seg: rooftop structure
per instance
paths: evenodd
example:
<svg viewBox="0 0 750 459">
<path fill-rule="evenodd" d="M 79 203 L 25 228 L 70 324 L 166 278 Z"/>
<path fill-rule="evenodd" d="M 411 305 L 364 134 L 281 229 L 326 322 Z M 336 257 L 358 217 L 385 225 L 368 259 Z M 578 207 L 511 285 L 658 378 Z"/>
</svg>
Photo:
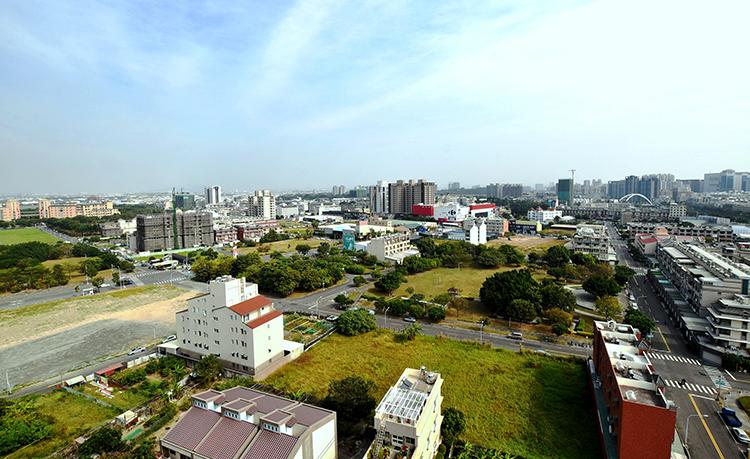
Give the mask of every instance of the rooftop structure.
<svg viewBox="0 0 750 459">
<path fill-rule="evenodd" d="M 440 374 L 432 372 L 423 367 L 419 369 L 406 368 L 395 385 L 390 388 L 376 409 L 374 421 L 374 426 L 377 431 L 376 438 L 371 448 L 377 452 L 384 447 L 388 447 L 392 457 L 398 452 L 408 452 L 409 456 L 416 459 L 433 459 L 440 443 L 440 429 L 442 422 L 441 406 L 443 398 L 441 393 L 443 381 Z"/>
<path fill-rule="evenodd" d="M 178 422 L 160 441 L 162 456 L 168 458 L 185 459 L 335 459 L 337 455 L 336 412 L 244 387 L 236 387 L 225 391 L 208 390 L 193 396 L 192 406 Z"/>
</svg>

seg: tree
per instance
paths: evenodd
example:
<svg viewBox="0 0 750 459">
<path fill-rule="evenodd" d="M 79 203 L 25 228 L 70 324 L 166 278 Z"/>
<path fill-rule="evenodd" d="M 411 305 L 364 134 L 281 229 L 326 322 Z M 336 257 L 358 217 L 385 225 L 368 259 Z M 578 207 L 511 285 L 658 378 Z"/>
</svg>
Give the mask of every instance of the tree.
<svg viewBox="0 0 750 459">
<path fill-rule="evenodd" d="M 503 244 L 498 247 L 499 252 L 505 260 L 505 265 L 512 265 L 517 266 L 523 263 L 525 259 L 525 255 L 515 247 L 507 244 Z"/>
<path fill-rule="evenodd" d="M 489 247 L 484 247 L 479 250 L 479 252 L 475 258 L 475 262 L 479 268 L 498 268 L 505 262 L 505 258 L 498 249 L 494 249 Z"/>
<path fill-rule="evenodd" d="M 545 316 L 553 325 L 557 323 L 563 324 L 568 329 L 572 324 L 572 315 L 564 310 L 557 308 L 553 308 L 545 311 Z"/>
<path fill-rule="evenodd" d="M 459 315 L 460 311 L 464 310 L 468 307 L 469 303 L 467 299 L 459 296 L 450 299 L 449 307 L 455 308 L 457 318 Z"/>
<path fill-rule="evenodd" d="M 352 281 L 354 285 L 358 287 L 367 283 L 367 281 L 363 276 L 359 275 L 358 275 L 354 277 Z"/>
<path fill-rule="evenodd" d="M 427 311 L 427 318 L 432 322 L 439 322 L 445 319 L 446 315 L 446 312 L 444 308 L 439 306 L 431 306 Z"/>
<path fill-rule="evenodd" d="M 125 444 L 121 439 L 121 431 L 108 426 L 105 426 L 94 432 L 86 441 L 84 441 L 78 449 L 79 456 L 86 457 L 103 453 L 121 451 L 125 448 Z"/>
<path fill-rule="evenodd" d="M 509 317 L 518 321 L 529 322 L 533 320 L 537 315 L 537 310 L 535 304 L 528 300 L 518 298 L 511 301 L 510 305 L 508 306 L 506 314 Z"/>
<path fill-rule="evenodd" d="M 596 258 L 592 255 L 587 253 L 581 252 L 574 252 L 571 256 L 571 262 L 577 265 L 582 266 L 594 266 L 597 262 Z"/>
<path fill-rule="evenodd" d="M 69 277 L 61 264 L 55 264 L 52 269 L 52 274 L 53 282 L 57 285 L 65 285 L 69 282 Z"/>
<path fill-rule="evenodd" d="M 311 246 L 307 244 L 297 244 L 296 247 L 296 251 L 303 255 L 305 255 L 311 250 Z"/>
<path fill-rule="evenodd" d="M 118 272 L 117 271 L 113 271 L 112 274 L 112 281 L 113 285 L 119 285 L 120 283 L 120 276 Z"/>
<path fill-rule="evenodd" d="M 608 276 L 600 273 L 595 273 L 583 282 L 582 286 L 584 290 L 598 298 L 609 296 L 616 295 L 620 292 L 621 288 L 612 276 Z"/>
<path fill-rule="evenodd" d="M 96 257 L 92 257 L 94 258 L 89 258 L 81 262 L 81 272 L 90 278 L 95 277 L 97 273 L 101 270 L 102 266 L 101 260 Z"/>
<path fill-rule="evenodd" d="M 656 328 L 656 322 L 641 311 L 633 308 L 628 308 L 625 313 L 624 319 L 624 323 L 629 324 L 641 331 L 644 334 L 648 334 Z"/>
<path fill-rule="evenodd" d="M 622 309 L 620 305 L 619 301 L 616 297 L 612 296 L 602 296 L 596 300 L 595 305 L 595 309 L 599 314 L 603 316 L 607 319 L 614 319 L 619 318 L 622 314 Z"/>
<path fill-rule="evenodd" d="M 154 439 L 149 438 L 142 441 L 135 446 L 130 452 L 130 459 L 152 459 L 155 457 L 154 453 L 155 443 Z"/>
<path fill-rule="evenodd" d="M 323 401 L 323 405 L 327 408 L 336 411 L 338 419 L 343 422 L 350 425 L 366 419 L 370 418 L 376 405 L 376 401 L 372 394 L 376 386 L 373 381 L 357 376 L 350 376 L 342 379 L 333 381 L 329 384 L 328 393 Z"/>
<path fill-rule="evenodd" d="M 342 334 L 348 336 L 354 336 L 374 330 L 377 328 L 377 323 L 374 316 L 367 311 L 362 309 L 354 310 L 346 311 L 340 315 L 337 321 L 337 330 Z"/>
<path fill-rule="evenodd" d="M 450 407 L 443 411 L 443 421 L 441 427 L 441 434 L 445 442 L 447 442 L 450 447 L 449 458 L 452 454 L 453 444 L 458 440 L 465 430 L 466 426 L 466 419 L 464 413 L 456 408 Z"/>
<path fill-rule="evenodd" d="M 635 271 L 632 269 L 624 265 L 616 265 L 615 270 L 614 279 L 620 286 L 624 286 L 633 275 L 635 275 Z"/>
<path fill-rule="evenodd" d="M 374 284 L 377 289 L 381 291 L 389 294 L 399 288 L 401 284 L 404 280 L 404 277 L 399 270 L 394 270 L 379 278 Z"/>
<path fill-rule="evenodd" d="M 103 284 L 105 279 L 99 276 L 97 276 L 91 279 L 91 281 L 92 285 L 97 288 L 100 288 Z"/>
<path fill-rule="evenodd" d="M 317 247 L 317 252 L 319 256 L 324 257 L 328 255 L 330 251 L 331 247 L 331 245 L 327 242 L 323 242 Z"/>
<path fill-rule="evenodd" d="M 518 299 L 526 300 L 532 303 L 535 310 L 541 299 L 538 282 L 532 276 L 530 270 L 514 270 L 496 273 L 486 278 L 480 290 L 480 298 L 483 304 L 489 308 L 493 309 L 496 313 L 507 316 L 508 308 L 513 300 Z"/>
<path fill-rule="evenodd" d="M 548 266 L 553 267 L 562 267 L 570 262 L 570 253 L 568 249 L 561 245 L 556 245 L 549 248 L 546 252 L 544 256 L 544 260 Z"/>
<path fill-rule="evenodd" d="M 413 323 L 408 326 L 404 328 L 401 332 L 399 332 L 397 336 L 403 340 L 407 341 L 411 341 L 415 340 L 418 335 L 422 333 L 422 327 L 417 323 Z"/>
<path fill-rule="evenodd" d="M 338 295 L 334 298 L 334 302 L 340 305 L 344 306 L 353 304 L 355 300 L 342 293 Z"/>
<path fill-rule="evenodd" d="M 203 357 L 200 361 L 196 363 L 194 369 L 196 376 L 196 378 L 201 386 L 206 387 L 215 381 L 220 375 L 222 371 L 222 366 L 218 359 L 215 355 L 210 354 Z"/>
<path fill-rule="evenodd" d="M 575 308 L 576 304 L 576 299 L 574 294 L 569 290 L 564 287 L 551 282 L 549 282 L 542 286 L 540 290 L 542 300 L 541 301 L 542 309 L 558 308 L 571 313 Z"/>
<path fill-rule="evenodd" d="M 445 306 L 450 303 L 450 302 L 453 298 L 452 294 L 446 293 L 441 293 L 433 297 L 431 301 L 438 304 Z"/>
<path fill-rule="evenodd" d="M 569 332 L 569 327 L 562 323 L 557 322 L 559 323 L 553 323 L 551 327 L 552 332 L 557 336 L 561 336 Z"/>
</svg>

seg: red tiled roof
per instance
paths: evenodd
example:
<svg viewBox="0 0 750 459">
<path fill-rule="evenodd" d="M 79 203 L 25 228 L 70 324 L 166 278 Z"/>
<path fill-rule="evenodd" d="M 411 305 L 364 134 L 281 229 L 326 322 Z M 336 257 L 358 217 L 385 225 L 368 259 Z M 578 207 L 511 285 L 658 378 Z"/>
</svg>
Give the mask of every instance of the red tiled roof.
<svg viewBox="0 0 750 459">
<path fill-rule="evenodd" d="M 164 440 L 187 450 L 192 451 L 203 439 L 214 426 L 221 419 L 221 415 L 212 411 L 191 407 L 184 416 L 167 434 L 164 438 Z"/>
<path fill-rule="evenodd" d="M 257 296 L 234 305 L 230 307 L 231 310 L 241 315 L 244 315 L 249 313 L 260 309 L 265 306 L 271 305 L 272 301 L 266 297 L 262 295 L 257 295 Z"/>
<path fill-rule="evenodd" d="M 287 459 L 290 455 L 294 447 L 298 440 L 298 438 L 291 436 L 262 429 L 242 459 Z"/>
<path fill-rule="evenodd" d="M 226 417 L 222 417 L 206 438 L 200 444 L 194 451 L 200 455 L 214 459 L 231 459 L 238 453 L 240 449 L 247 441 L 251 437 L 256 433 L 257 426 L 251 423 L 236 420 Z"/>
<path fill-rule="evenodd" d="M 252 321 L 245 323 L 249 328 L 254 329 L 284 314 L 278 310 L 274 310 L 269 313 L 264 315 L 259 318 Z"/>
</svg>

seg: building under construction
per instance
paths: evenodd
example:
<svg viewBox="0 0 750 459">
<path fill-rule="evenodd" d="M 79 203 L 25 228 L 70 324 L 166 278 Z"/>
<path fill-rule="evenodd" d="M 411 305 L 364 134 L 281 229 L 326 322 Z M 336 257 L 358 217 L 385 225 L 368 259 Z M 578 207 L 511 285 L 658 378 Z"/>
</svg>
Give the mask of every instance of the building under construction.
<svg viewBox="0 0 750 459">
<path fill-rule="evenodd" d="M 184 212 L 176 210 L 154 215 L 139 215 L 136 219 L 136 248 L 138 252 L 148 252 L 188 248 L 199 246 L 212 246 L 214 242 L 213 221 L 211 212 L 200 212 L 192 211 Z"/>
</svg>

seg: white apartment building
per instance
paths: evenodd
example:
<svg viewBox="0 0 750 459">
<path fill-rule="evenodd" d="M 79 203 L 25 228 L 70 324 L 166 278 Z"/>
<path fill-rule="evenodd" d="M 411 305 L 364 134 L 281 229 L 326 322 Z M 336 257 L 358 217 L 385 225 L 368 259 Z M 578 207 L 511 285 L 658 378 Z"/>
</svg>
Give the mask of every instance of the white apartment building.
<svg viewBox="0 0 750 459">
<path fill-rule="evenodd" d="M 466 219 L 463 223 L 463 227 L 466 232 L 466 241 L 474 245 L 486 244 L 487 240 L 487 226 L 484 219 Z"/>
<path fill-rule="evenodd" d="M 375 238 L 368 241 L 363 241 L 355 243 L 355 250 L 362 250 L 367 252 L 368 254 L 373 255 L 380 261 L 392 261 L 398 264 L 402 263 L 404 258 L 411 256 L 418 256 L 420 251 L 411 245 L 408 233 L 395 233 L 384 236 Z"/>
<path fill-rule="evenodd" d="M 374 420 L 374 427 L 377 431 L 375 440 L 371 448 L 377 453 L 386 447 L 390 452 L 389 458 L 393 458 L 399 452 L 409 452 L 407 457 L 415 459 L 433 459 L 441 442 L 440 434 L 443 417 L 441 410 L 443 398 L 441 391 L 443 380 L 439 373 L 429 372 L 423 367 L 419 370 L 406 368 L 396 384 L 390 388 L 376 409 Z"/>
<path fill-rule="evenodd" d="M 244 278 L 236 279 L 229 276 L 223 276 L 209 282 L 209 293 L 188 299 L 186 309 L 176 312 L 177 340 L 160 346 L 160 351 L 196 360 L 210 354 L 218 357 L 227 373 L 255 375 L 280 365 L 301 353 L 302 344 L 284 340 L 283 317 L 282 312 L 275 309 L 271 300 L 259 294 L 257 284 L 247 283 Z"/>
<path fill-rule="evenodd" d="M 276 197 L 268 190 L 259 190 L 249 197 L 249 204 L 248 215 L 251 217 L 263 220 L 276 220 Z"/>
<path fill-rule="evenodd" d="M 160 441 L 161 457 L 172 459 L 337 459 L 337 440 L 336 413 L 322 408 L 244 387 L 235 387 L 224 391 L 209 390 L 192 396 L 192 406 L 166 434 Z"/>
<path fill-rule="evenodd" d="M 557 210 L 553 208 L 545 210 L 540 208 L 532 209 L 527 211 L 527 220 L 533 221 L 537 221 L 543 223 L 547 223 L 555 220 L 555 218 L 562 218 L 563 214 L 562 210 Z"/>
<path fill-rule="evenodd" d="M 369 190 L 370 194 L 370 211 L 374 214 L 387 214 L 390 212 L 389 199 L 389 182 L 381 180 L 375 186 L 371 186 Z"/>
<path fill-rule="evenodd" d="M 604 225 L 583 224 L 578 226 L 570 247 L 573 252 L 587 253 L 593 255 L 599 262 L 613 263 L 617 262 L 616 253 L 610 243 L 608 234 Z"/>
</svg>

